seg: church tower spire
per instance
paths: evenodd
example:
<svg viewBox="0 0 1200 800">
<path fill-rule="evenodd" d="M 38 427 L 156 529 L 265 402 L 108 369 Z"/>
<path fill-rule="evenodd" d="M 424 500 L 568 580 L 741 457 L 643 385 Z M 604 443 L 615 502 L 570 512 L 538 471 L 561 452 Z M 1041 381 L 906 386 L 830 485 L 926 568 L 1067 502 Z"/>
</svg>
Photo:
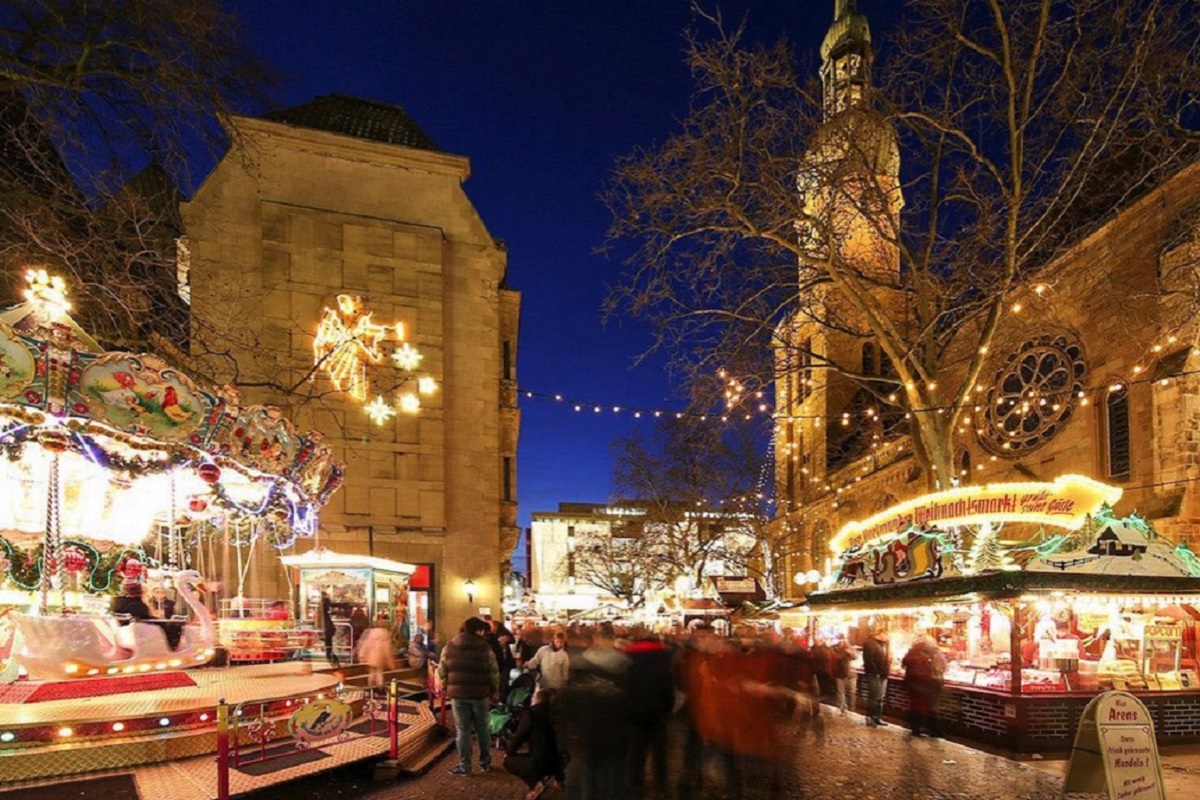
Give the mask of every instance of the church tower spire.
<svg viewBox="0 0 1200 800">
<path fill-rule="evenodd" d="M 835 0 L 834 20 L 822 43 L 820 50 L 822 61 L 820 72 L 823 88 L 824 116 L 828 119 L 847 109 L 865 104 L 870 86 L 873 54 L 867 18 L 858 12 L 856 0 Z"/>
</svg>

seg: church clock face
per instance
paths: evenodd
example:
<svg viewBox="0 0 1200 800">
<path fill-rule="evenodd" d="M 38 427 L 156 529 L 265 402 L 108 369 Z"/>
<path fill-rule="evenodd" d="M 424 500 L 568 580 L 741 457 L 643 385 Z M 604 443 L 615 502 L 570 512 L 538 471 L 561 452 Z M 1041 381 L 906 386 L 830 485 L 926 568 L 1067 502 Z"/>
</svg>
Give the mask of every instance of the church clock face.
<svg viewBox="0 0 1200 800">
<path fill-rule="evenodd" d="M 1073 338 L 1063 335 L 1048 335 L 1026 341 L 1007 356 L 998 369 L 979 416 L 979 441 L 984 448 L 994 455 L 1017 457 L 1041 447 L 1057 434 L 1073 414 L 1081 392 L 1086 369 L 1081 345 Z"/>
</svg>

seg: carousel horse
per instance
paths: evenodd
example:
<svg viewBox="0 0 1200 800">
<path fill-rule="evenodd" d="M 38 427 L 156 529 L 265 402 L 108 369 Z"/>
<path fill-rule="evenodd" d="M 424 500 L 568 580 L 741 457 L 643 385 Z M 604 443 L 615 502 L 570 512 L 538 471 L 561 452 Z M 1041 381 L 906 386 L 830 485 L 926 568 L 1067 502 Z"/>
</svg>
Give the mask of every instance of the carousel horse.
<svg viewBox="0 0 1200 800">
<path fill-rule="evenodd" d="M 49 616 L 14 615 L 20 642 L 14 654 L 17 661 L 33 679 L 57 679 L 151 672 L 199 666 L 211 660 L 214 654 L 215 629 L 208 611 L 199 601 L 194 587 L 202 581 L 198 572 L 190 570 L 175 574 L 175 584 L 198 624 L 185 624 L 177 648 L 170 649 L 162 623 L 136 620 L 123 627 L 115 616 L 74 614 Z"/>
</svg>

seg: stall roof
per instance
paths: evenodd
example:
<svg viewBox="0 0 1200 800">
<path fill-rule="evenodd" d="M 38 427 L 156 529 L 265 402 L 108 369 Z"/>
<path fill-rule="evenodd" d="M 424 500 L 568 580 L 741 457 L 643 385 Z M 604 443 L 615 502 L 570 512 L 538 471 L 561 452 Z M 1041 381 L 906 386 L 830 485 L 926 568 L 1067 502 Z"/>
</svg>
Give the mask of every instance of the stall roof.
<svg viewBox="0 0 1200 800">
<path fill-rule="evenodd" d="M 281 561 L 284 565 L 293 567 L 368 568 L 411 575 L 417 569 L 416 565 L 370 556 L 351 554 L 342 554 L 322 549 L 317 549 L 302 554 L 281 556 Z"/>
<path fill-rule="evenodd" d="M 1077 574 L 1049 572 L 1018 572 L 1014 571 L 916 581 L 857 589 L 828 591 L 809 595 L 807 603 L 812 611 L 871 608 L 909 605 L 923 601 L 946 602 L 1014 598 L 1026 593 L 1048 591 L 1102 592 L 1122 594 L 1200 594 L 1200 578 L 1184 577 L 1132 576 L 1101 574 Z"/>
</svg>

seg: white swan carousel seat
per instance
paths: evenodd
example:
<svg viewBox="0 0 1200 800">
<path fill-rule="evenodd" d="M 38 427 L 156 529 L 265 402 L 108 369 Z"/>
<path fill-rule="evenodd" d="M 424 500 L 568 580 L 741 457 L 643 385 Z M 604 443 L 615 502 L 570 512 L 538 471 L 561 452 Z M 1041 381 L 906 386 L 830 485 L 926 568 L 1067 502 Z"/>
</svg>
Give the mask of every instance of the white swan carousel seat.
<svg viewBox="0 0 1200 800">
<path fill-rule="evenodd" d="M 149 672 L 200 666 L 213 658 L 215 634 L 211 618 L 196 596 L 194 586 L 200 582 L 200 574 L 191 570 L 178 573 L 174 578 L 197 623 L 184 625 L 178 646 L 174 649 L 169 648 L 163 622 L 135 621 L 123 626 L 116 617 L 109 615 L 67 615 L 59 616 L 15 615 L 15 622 L 20 639 L 14 656 L 31 678 L 47 680 Z"/>
</svg>

